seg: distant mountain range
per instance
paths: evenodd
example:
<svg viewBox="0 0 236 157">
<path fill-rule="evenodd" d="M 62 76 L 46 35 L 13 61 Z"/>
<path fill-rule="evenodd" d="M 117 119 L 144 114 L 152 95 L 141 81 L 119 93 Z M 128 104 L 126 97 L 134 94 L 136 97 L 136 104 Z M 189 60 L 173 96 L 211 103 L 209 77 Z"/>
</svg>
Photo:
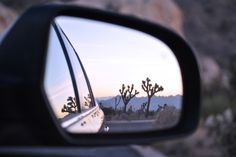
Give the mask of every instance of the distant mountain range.
<svg viewBox="0 0 236 157">
<path fill-rule="evenodd" d="M 158 106 L 159 105 L 163 106 L 165 104 L 172 106 L 174 106 L 178 109 L 180 109 L 182 104 L 182 97 L 181 95 L 177 95 L 175 96 L 153 96 L 151 100 L 150 109 L 151 110 L 157 110 Z M 129 103 L 127 107 L 128 109 L 131 104 L 133 109 L 134 110 L 138 110 L 141 106 L 143 103 L 147 102 L 147 97 L 134 97 Z M 115 97 L 98 97 L 100 98 L 96 98 L 98 102 L 99 103 L 104 107 L 110 107 L 115 108 Z M 123 107 L 124 105 L 123 101 L 121 99 L 117 107 L 118 109 Z M 121 96 L 117 96 L 118 99 Z"/>
</svg>

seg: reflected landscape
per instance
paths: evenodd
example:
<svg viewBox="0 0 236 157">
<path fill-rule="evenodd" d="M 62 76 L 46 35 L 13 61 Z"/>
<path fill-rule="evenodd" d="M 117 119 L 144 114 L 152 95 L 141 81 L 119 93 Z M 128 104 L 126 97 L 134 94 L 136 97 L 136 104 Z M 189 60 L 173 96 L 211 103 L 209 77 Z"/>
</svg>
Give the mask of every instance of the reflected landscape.
<svg viewBox="0 0 236 157">
<path fill-rule="evenodd" d="M 49 39 L 49 45 L 44 87 L 51 106 L 62 127 L 72 133 L 101 133 L 124 132 L 136 132 L 160 129 L 172 127 L 177 124 L 181 114 L 183 89 L 182 88 L 182 78 L 178 62 L 169 47 L 161 41 L 147 34 L 121 26 L 80 18 L 62 16 L 56 18 L 52 24 L 51 33 Z M 52 89 L 62 86 L 69 82 L 71 86 L 68 86 L 73 94 L 66 93 L 66 90 L 58 92 Z M 55 54 L 59 52 L 63 53 L 65 62 L 61 62 L 62 58 L 55 55 Z M 57 67 L 62 66 L 63 63 L 67 71 Z M 52 46 L 55 40 L 59 41 L 56 46 Z M 50 57 L 50 52 L 56 56 Z M 60 78 L 60 81 L 54 81 Z"/>
<path fill-rule="evenodd" d="M 134 89 L 134 85 L 129 86 L 129 85 L 125 86 L 124 83 L 119 91 L 120 94 L 114 97 L 102 100 L 98 100 L 100 106 L 104 113 L 106 117 L 106 123 L 109 127 L 110 131 L 115 132 L 121 132 L 125 130 L 130 131 L 134 131 L 136 128 L 138 131 L 147 130 L 151 130 L 160 128 L 167 127 L 175 125 L 178 121 L 181 111 L 180 107 L 182 99 L 182 95 L 170 96 L 156 96 L 155 94 L 164 90 L 164 88 L 156 83 L 152 86 L 150 78 L 145 78 L 147 79 L 142 81 L 142 89 L 146 92 L 147 96 L 142 97 L 138 97 L 139 92 Z"/>
</svg>

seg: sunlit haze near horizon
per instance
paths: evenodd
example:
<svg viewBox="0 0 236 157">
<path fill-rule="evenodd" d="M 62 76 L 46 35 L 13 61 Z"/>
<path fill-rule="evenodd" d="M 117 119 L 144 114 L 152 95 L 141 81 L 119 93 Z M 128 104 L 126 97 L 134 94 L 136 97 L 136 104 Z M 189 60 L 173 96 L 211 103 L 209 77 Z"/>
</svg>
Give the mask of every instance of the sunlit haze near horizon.
<svg viewBox="0 0 236 157">
<path fill-rule="evenodd" d="M 164 91 L 158 93 L 155 95 L 165 96 L 183 94 L 181 72 L 177 61 L 172 51 L 161 41 L 147 34 L 124 27 L 97 21 L 80 18 L 60 16 L 56 18 L 56 22 L 62 29 L 74 47 L 79 56 L 88 76 L 93 92 L 95 97 L 103 97 L 119 95 L 119 90 L 123 84 L 128 85 L 134 84 L 134 89 L 137 89 L 141 93 L 137 96 L 146 96 L 146 94 L 141 87 L 142 81 L 149 77 L 152 84 L 156 83 L 164 87 Z"/>
</svg>

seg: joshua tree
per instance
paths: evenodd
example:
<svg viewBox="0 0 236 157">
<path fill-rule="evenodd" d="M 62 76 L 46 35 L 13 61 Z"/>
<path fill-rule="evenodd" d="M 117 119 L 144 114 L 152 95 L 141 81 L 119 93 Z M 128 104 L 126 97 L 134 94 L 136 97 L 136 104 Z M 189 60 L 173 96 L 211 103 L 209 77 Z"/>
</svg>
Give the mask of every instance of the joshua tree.
<svg viewBox="0 0 236 157">
<path fill-rule="evenodd" d="M 85 99 L 84 104 L 84 106 L 86 106 L 90 108 L 91 106 L 91 102 L 92 102 L 90 94 L 89 93 L 87 97 L 84 96 L 84 101 Z"/>
<path fill-rule="evenodd" d="M 146 102 L 142 103 L 142 105 L 140 107 L 139 112 L 140 112 L 144 113 L 145 111 L 146 105 L 147 107 L 147 102 Z"/>
<path fill-rule="evenodd" d="M 128 104 L 132 98 L 133 98 L 138 94 L 140 93 L 136 90 L 134 90 L 134 85 L 132 84 L 131 86 L 127 85 L 127 89 L 123 83 L 121 90 L 120 88 L 119 90 L 121 97 L 122 100 L 124 104 L 123 112 L 126 113 L 126 109 Z"/>
<path fill-rule="evenodd" d="M 161 86 L 159 86 L 156 82 L 154 86 L 150 83 L 151 80 L 147 77 L 145 82 L 143 79 L 142 84 L 142 88 L 147 94 L 148 101 L 147 102 L 146 115 L 144 116 L 148 117 L 149 115 L 149 110 L 151 99 L 155 94 L 156 93 L 164 90 L 165 89 Z"/>
<path fill-rule="evenodd" d="M 139 118 L 144 115 L 146 106 L 147 104 L 147 102 L 145 102 L 141 104 L 139 110 L 138 108 L 137 112 Z"/>
<path fill-rule="evenodd" d="M 67 104 L 64 104 L 62 110 L 61 108 L 61 112 L 76 113 L 77 111 L 77 106 L 75 100 L 76 99 L 70 96 L 67 98 Z"/>
<path fill-rule="evenodd" d="M 147 107 L 147 102 L 144 102 L 141 106 L 141 110 L 144 111 L 145 111 L 146 105 Z"/>
</svg>

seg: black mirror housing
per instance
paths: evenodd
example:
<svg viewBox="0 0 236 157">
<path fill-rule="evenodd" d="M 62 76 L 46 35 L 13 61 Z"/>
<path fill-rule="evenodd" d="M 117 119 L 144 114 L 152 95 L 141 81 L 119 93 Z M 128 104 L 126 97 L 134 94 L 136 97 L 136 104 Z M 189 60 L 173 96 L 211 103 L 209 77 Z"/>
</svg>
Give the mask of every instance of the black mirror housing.
<svg viewBox="0 0 236 157">
<path fill-rule="evenodd" d="M 1 101 L 0 120 L 1 129 L 0 130 L 0 145 L 49 145 L 53 146 L 70 145 L 96 145 L 125 144 L 138 143 L 143 144 L 150 143 L 159 140 L 175 137 L 180 137 L 192 133 L 196 128 L 198 124 L 200 108 L 200 76 L 196 58 L 190 46 L 177 34 L 159 25 L 137 19 L 133 17 L 123 16 L 98 10 L 72 6 L 58 5 L 47 5 L 32 8 L 23 14 L 16 22 L 3 39 L 0 46 L 0 97 Z M 179 122 L 175 127 L 156 131 L 129 133 L 99 134 L 73 134 L 65 132 L 56 121 L 48 104 L 42 85 L 42 80 L 44 75 L 49 31 L 50 25 L 53 19 L 58 16 L 69 16 L 80 17 L 110 23 L 127 27 L 144 32 L 158 38 L 170 47 L 175 54 L 180 66 L 183 82 L 183 107 L 181 116 Z"/>
</svg>

